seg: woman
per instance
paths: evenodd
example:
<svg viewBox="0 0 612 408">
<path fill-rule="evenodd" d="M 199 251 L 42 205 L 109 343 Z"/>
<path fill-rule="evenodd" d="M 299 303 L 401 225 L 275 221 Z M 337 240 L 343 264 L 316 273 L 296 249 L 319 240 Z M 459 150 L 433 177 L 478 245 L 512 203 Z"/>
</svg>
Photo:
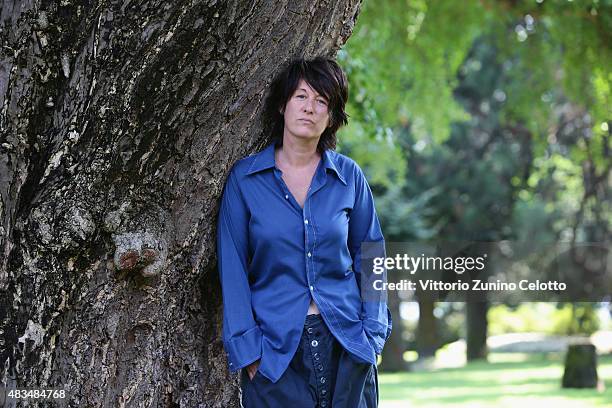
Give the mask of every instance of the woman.
<svg viewBox="0 0 612 408">
<path fill-rule="evenodd" d="M 241 160 L 232 169 L 225 186 L 219 215 L 217 247 L 224 308 L 223 338 L 230 369 L 234 371 L 243 368 L 241 380 L 243 407 L 376 407 L 378 400 L 376 359 L 390 333 L 391 323 L 384 294 L 370 289 L 371 268 L 362 267 L 362 260 L 384 255 L 384 242 L 369 187 L 361 170 L 351 159 L 335 152 L 336 131 L 348 121 L 344 110 L 348 95 L 347 77 L 335 61 L 320 57 L 313 60 L 299 59 L 291 62 L 272 83 L 265 110 L 276 141 L 259 153 Z M 367 243 L 368 257 L 362 257 L 361 243 Z"/>
</svg>

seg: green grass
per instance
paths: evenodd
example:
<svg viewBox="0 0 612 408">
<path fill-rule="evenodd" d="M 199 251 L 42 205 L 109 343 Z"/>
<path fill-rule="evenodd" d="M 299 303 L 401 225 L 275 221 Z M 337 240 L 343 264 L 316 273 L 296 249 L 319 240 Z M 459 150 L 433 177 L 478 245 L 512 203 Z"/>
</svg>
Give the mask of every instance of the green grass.
<svg viewBox="0 0 612 408">
<path fill-rule="evenodd" d="M 491 354 L 491 363 L 481 362 L 470 363 L 464 367 L 424 372 L 392 373 L 379 375 L 380 395 L 380 408 L 411 407 L 451 407 L 476 408 L 480 407 L 513 408 L 545 407 L 567 408 L 612 406 L 612 356 L 598 357 L 598 374 L 605 384 L 605 391 L 599 391 L 595 389 L 562 389 L 560 385 L 563 372 L 563 356 L 558 354 L 539 355 Z"/>
</svg>

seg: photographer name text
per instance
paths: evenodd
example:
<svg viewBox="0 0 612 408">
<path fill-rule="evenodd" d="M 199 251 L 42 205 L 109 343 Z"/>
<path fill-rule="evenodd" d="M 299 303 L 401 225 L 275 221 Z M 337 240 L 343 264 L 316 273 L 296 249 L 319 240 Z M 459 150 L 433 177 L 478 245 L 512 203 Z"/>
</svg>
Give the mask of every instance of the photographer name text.
<svg viewBox="0 0 612 408">
<path fill-rule="evenodd" d="M 424 291 L 514 291 L 518 290 L 527 291 L 565 291 L 567 287 L 566 283 L 557 281 L 521 280 L 519 282 L 485 281 L 474 279 L 470 282 L 464 282 L 460 280 L 455 282 L 448 282 L 437 280 L 418 280 L 418 283 L 412 280 L 404 279 L 397 282 L 386 282 L 382 280 L 377 280 L 373 281 L 373 288 L 378 291 L 386 290 L 397 291 L 414 291 L 418 288 Z"/>
</svg>

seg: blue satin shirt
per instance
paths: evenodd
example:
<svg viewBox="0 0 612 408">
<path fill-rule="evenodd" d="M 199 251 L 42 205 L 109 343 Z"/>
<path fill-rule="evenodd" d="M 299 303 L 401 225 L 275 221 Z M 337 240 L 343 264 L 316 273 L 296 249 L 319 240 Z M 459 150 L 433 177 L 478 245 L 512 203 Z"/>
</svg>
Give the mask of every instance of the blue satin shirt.
<svg viewBox="0 0 612 408">
<path fill-rule="evenodd" d="M 325 150 L 315 172 L 302 210 L 281 178 L 282 172 L 275 165 L 275 144 L 271 144 L 261 152 L 243 159 L 234 165 L 225 184 L 218 221 L 217 244 L 218 262 L 224 305 L 223 339 L 230 370 L 235 371 L 261 358 L 258 370 L 272 382 L 277 382 L 288 366 L 298 346 L 309 305 L 312 298 L 333 335 L 355 360 L 374 364 L 391 332 L 391 317 L 386 306 L 386 292 L 363 299 L 361 283 L 381 276 L 361 276 L 361 244 L 367 242 L 379 249 L 379 255 L 384 257 L 384 240 L 375 210 L 372 194 L 362 171 L 353 160 L 332 150 Z"/>
</svg>

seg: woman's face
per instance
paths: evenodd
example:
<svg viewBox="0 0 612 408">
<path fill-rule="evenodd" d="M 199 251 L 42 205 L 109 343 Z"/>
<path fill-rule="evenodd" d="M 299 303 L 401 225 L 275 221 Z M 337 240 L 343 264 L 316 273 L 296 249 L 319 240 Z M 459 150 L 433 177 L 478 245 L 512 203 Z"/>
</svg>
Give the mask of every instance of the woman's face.
<svg viewBox="0 0 612 408">
<path fill-rule="evenodd" d="M 283 112 L 284 118 L 284 132 L 299 138 L 307 138 L 318 139 L 328 126 L 330 118 L 327 99 L 316 92 L 307 82 L 301 79 L 295 91 L 288 101 Z"/>
</svg>

